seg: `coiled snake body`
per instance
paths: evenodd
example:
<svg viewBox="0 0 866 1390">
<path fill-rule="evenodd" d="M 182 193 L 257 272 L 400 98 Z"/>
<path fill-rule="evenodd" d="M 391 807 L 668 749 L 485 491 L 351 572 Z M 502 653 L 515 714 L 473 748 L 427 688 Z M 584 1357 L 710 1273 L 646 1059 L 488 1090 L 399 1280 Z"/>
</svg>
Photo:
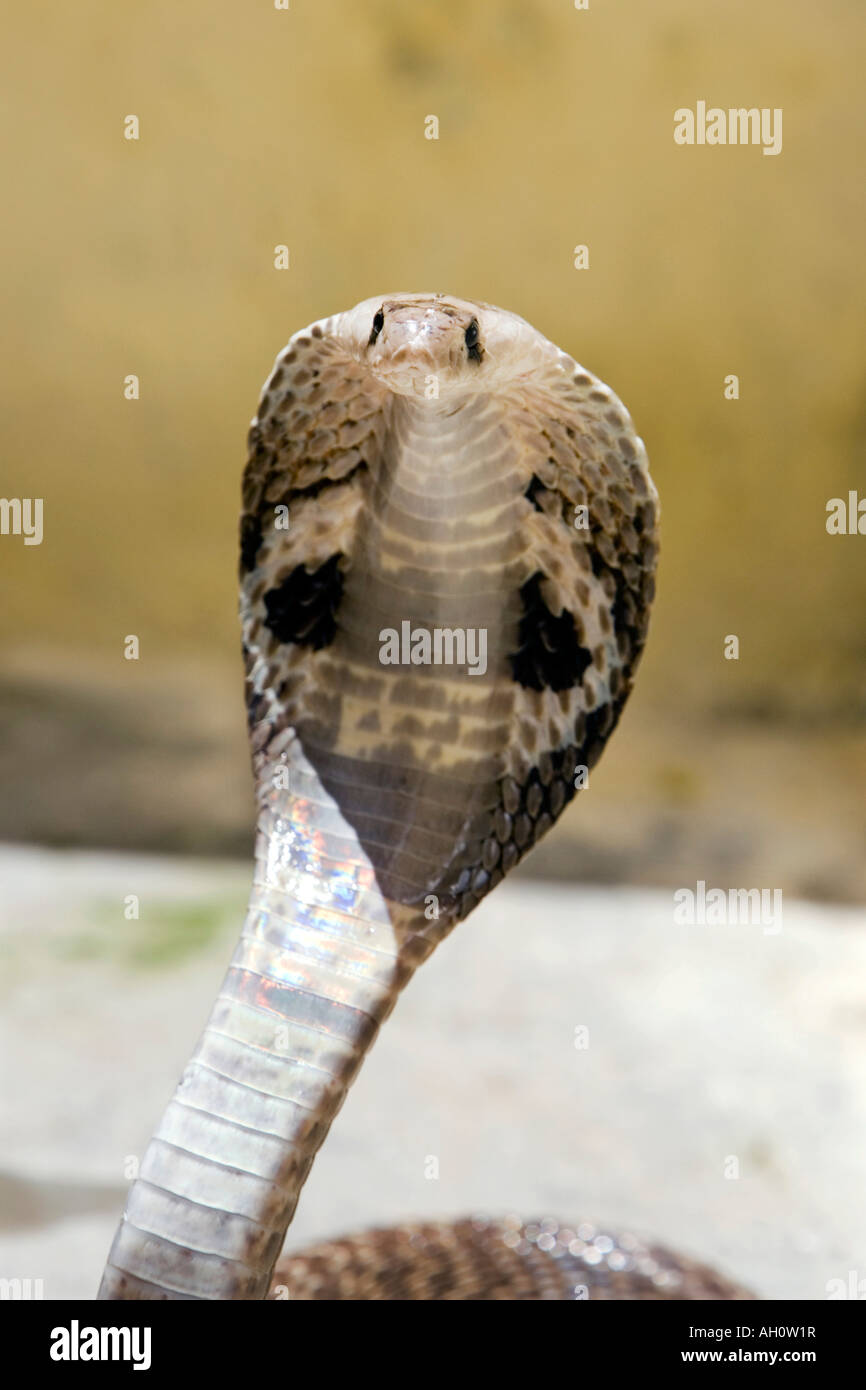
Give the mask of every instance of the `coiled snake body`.
<svg viewBox="0 0 866 1390">
<path fill-rule="evenodd" d="M 265 1297 L 304 1178 L 366 1052 L 414 970 L 554 822 L 599 756 L 627 697 L 646 634 L 657 553 L 657 501 L 643 447 L 623 406 L 609 389 L 520 318 L 490 306 L 437 295 L 398 295 L 370 300 L 296 334 L 278 358 L 251 427 L 241 523 L 241 608 L 250 735 L 259 811 L 254 885 L 242 934 L 207 1027 L 142 1160 L 111 1250 L 100 1297 L 255 1299 Z M 599 1296 L 720 1296 L 722 1283 L 671 1256 L 551 1227 L 477 1221 L 388 1232 L 322 1246 L 279 1267 L 294 1297 L 573 1297 L 577 1285 Z"/>
</svg>

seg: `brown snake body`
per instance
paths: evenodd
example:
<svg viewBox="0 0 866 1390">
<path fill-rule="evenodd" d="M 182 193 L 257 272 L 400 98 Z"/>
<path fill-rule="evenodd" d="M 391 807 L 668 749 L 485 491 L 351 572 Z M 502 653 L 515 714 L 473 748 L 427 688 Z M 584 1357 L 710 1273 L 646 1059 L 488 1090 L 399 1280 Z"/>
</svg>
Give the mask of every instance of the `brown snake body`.
<svg viewBox="0 0 866 1390">
<path fill-rule="evenodd" d="M 571 1226 L 549 1219 L 525 1222 L 513 1217 L 504 1219 L 470 1218 L 448 1223 L 410 1223 L 325 1242 L 282 1258 L 276 1267 L 270 1297 L 309 1301 L 382 1300 L 539 1301 L 632 1301 L 752 1299 L 753 1295 L 708 1267 L 657 1244 L 649 1244 L 629 1234 L 604 1230 L 583 1222 Z"/>
<path fill-rule="evenodd" d="M 593 768 L 626 700 L 646 634 L 657 555 L 657 501 L 642 444 L 614 393 L 521 319 L 490 306 L 437 295 L 396 295 L 365 302 L 296 334 L 278 358 L 252 424 L 241 521 L 241 606 L 251 746 L 259 807 L 255 878 L 243 933 L 202 1039 L 145 1154 L 110 1254 L 100 1293 L 105 1298 L 264 1298 L 306 1173 L 364 1056 L 413 971 L 549 828 Z M 285 1262 L 279 1273 L 292 1297 L 534 1297 L 565 1296 L 624 1297 L 719 1297 L 723 1282 L 696 1266 L 603 1237 L 472 1221 L 451 1226 L 412 1227 L 329 1244 Z"/>
</svg>

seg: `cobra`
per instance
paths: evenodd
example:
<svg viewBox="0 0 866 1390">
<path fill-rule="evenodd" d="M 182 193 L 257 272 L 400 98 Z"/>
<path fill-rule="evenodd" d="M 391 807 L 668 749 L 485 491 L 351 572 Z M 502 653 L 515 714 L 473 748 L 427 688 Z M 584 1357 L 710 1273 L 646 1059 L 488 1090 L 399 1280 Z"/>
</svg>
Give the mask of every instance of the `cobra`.
<svg viewBox="0 0 866 1390">
<path fill-rule="evenodd" d="M 440 294 L 396 294 L 369 300 L 297 333 L 278 357 L 251 426 L 241 522 L 241 614 L 249 727 L 258 809 L 255 877 L 240 940 L 200 1042 L 147 1149 L 110 1252 L 99 1296 L 116 1299 L 258 1299 L 265 1298 L 302 1185 L 365 1054 L 417 967 L 554 823 L 593 767 L 626 702 L 647 631 L 657 557 L 658 503 L 642 443 L 614 393 L 522 319 L 501 309 Z M 428 1257 L 495 1244 L 511 1258 L 525 1228 L 479 1223 L 426 1230 Z M 459 633 L 484 633 L 486 664 L 429 659 L 435 632 L 448 633 L 459 658 Z M 327 1289 L 322 1249 L 282 1272 L 302 1296 Z M 387 631 L 412 634 L 409 660 L 381 660 Z M 401 1233 L 370 1236 L 362 1250 L 390 1247 L 392 1267 Z M 368 1297 L 390 1285 L 367 1278 L 351 1286 Z"/>
</svg>

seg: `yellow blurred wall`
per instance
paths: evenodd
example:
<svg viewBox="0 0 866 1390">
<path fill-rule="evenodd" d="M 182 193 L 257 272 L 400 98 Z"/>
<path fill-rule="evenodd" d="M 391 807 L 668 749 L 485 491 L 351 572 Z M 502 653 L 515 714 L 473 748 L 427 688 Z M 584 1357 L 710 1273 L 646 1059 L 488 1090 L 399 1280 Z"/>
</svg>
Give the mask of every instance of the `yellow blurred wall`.
<svg viewBox="0 0 866 1390">
<path fill-rule="evenodd" d="M 686 0 L 593 1 L 586 12 L 563 0 L 416 3 L 292 0 L 288 13 L 261 3 L 159 0 L 137 7 L 105 2 L 79 6 L 22 6 L 7 22 L 5 165 L 2 495 L 45 497 L 45 542 L 29 549 L 4 537 L 0 636 L 8 651 L 36 644 L 56 651 L 58 668 L 119 657 L 121 635 L 135 631 L 152 661 L 200 654 L 236 661 L 236 512 L 246 426 L 275 353 L 298 326 L 382 290 L 443 289 L 517 310 L 608 381 L 625 400 L 646 440 L 663 501 L 663 557 L 658 606 L 643 679 L 651 697 L 679 704 L 769 701 L 826 714 L 864 705 L 866 538 L 826 535 L 826 499 L 866 485 L 866 380 L 863 265 L 866 6 L 846 0 L 729 0 L 723 6 Z M 673 111 L 696 102 L 784 108 L 784 151 L 773 159 L 754 147 L 680 148 L 673 141 Z M 742 654 L 735 673 L 720 659 L 724 634 L 739 634 Z M 723 377 L 739 374 L 741 400 L 724 400 Z M 123 139 L 123 117 L 140 116 L 141 140 Z M 140 375 L 141 400 L 124 400 L 123 378 Z M 273 269 L 275 244 L 289 244 L 291 269 Z M 590 269 L 573 269 L 572 247 L 589 245 Z M 439 117 L 440 140 L 424 140 L 424 117 Z"/>
</svg>

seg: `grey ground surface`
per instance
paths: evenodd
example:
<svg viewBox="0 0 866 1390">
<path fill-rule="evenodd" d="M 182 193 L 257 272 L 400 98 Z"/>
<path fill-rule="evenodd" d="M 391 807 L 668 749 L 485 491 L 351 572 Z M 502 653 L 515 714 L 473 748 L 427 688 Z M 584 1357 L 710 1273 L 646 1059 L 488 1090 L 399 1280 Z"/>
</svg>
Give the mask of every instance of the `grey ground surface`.
<svg viewBox="0 0 866 1390">
<path fill-rule="evenodd" d="M 866 1207 L 863 1200 L 866 1137 L 866 913 L 785 901 L 782 932 L 770 934 L 759 925 L 677 926 L 670 892 L 508 882 L 443 944 L 410 985 L 341 1112 L 303 1194 L 289 1244 L 410 1217 L 509 1212 L 591 1220 L 641 1231 L 716 1264 L 767 1297 L 824 1298 L 828 1280 L 866 1274 Z M 250 870 L 243 865 L 30 849 L 0 846 L 0 1067 L 0 1277 L 42 1278 L 46 1297 L 93 1296 L 123 1200 L 125 1158 L 141 1152 L 198 1036 L 239 930 Z M 124 920 L 124 898 L 139 896 L 140 920 Z M 575 1047 L 575 1029 L 588 1028 L 588 1047 Z"/>
</svg>

